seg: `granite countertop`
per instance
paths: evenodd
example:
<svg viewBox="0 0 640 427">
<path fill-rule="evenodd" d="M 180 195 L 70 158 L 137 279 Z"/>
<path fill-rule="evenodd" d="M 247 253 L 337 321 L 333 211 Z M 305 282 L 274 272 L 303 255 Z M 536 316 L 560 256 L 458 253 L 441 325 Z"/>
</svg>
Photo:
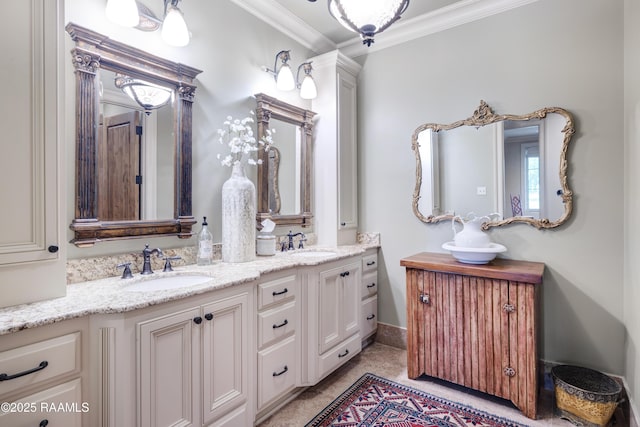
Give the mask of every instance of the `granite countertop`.
<svg viewBox="0 0 640 427">
<path fill-rule="evenodd" d="M 4 308 L 0 308 L 0 335 L 6 334 L 74 318 L 95 314 L 121 313 L 134 310 L 253 281 L 266 274 L 300 266 L 309 266 L 318 265 L 364 253 L 368 249 L 380 247 L 376 244 L 357 244 L 348 246 L 330 247 L 316 247 L 298 251 L 281 253 L 268 257 L 258 257 L 254 261 L 243 263 L 224 263 L 217 261 L 208 266 L 188 265 L 176 268 L 170 273 L 157 273 L 150 277 L 137 275 L 132 279 L 121 279 L 119 276 L 67 285 L 67 296 L 48 300 Z M 171 289 L 152 291 L 131 291 L 126 288 L 145 280 L 188 274 L 210 276 L 211 279 L 201 284 Z M 330 256 L 320 254 L 316 255 L 300 256 L 301 252 L 331 252 Z"/>
</svg>

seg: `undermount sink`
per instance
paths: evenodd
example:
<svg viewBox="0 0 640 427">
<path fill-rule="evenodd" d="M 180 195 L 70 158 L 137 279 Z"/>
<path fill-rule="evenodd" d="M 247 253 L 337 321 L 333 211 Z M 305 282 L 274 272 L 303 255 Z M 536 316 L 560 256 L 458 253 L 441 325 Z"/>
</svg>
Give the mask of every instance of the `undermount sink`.
<svg viewBox="0 0 640 427">
<path fill-rule="evenodd" d="M 293 252 L 292 255 L 298 257 L 328 257 L 336 255 L 336 252 L 331 251 L 327 251 L 309 250 L 311 251 L 307 251 Z"/>
<path fill-rule="evenodd" d="M 164 277 L 154 278 L 146 280 L 143 280 L 133 284 L 125 286 L 124 290 L 136 292 L 145 291 L 153 291 L 174 289 L 198 285 L 205 283 L 211 280 L 211 276 L 193 274 L 191 275 L 179 275 Z"/>
</svg>

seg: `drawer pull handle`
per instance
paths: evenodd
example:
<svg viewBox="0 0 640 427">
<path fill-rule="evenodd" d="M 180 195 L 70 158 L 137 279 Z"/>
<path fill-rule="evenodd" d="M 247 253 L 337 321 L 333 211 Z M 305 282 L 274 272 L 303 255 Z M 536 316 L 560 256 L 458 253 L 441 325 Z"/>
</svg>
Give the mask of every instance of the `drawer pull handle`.
<svg viewBox="0 0 640 427">
<path fill-rule="evenodd" d="M 369 266 L 375 265 L 376 262 L 374 261 L 369 261 L 371 262 L 367 262 L 366 265 Z"/>
<path fill-rule="evenodd" d="M 348 271 L 341 273 L 340 274 L 341 277 L 345 277 L 350 275 L 350 272 Z"/>
<path fill-rule="evenodd" d="M 279 292 L 274 291 L 272 294 L 273 296 L 277 296 L 286 294 L 288 291 L 287 287 L 286 289 L 285 287 L 284 290 Z"/>
<path fill-rule="evenodd" d="M 282 323 L 277 325 L 275 324 L 273 325 L 273 329 L 277 329 L 285 326 L 288 324 L 288 320 L 286 318 Z"/>
<path fill-rule="evenodd" d="M 205 314 L 205 319 L 209 321 L 211 321 L 213 319 L 213 315 L 212 313 L 209 313 Z"/>
<path fill-rule="evenodd" d="M 48 426 L 49 422 L 47 419 L 42 420 L 39 424 L 39 427 L 44 427 Z"/>
<path fill-rule="evenodd" d="M 283 370 L 279 372 L 273 372 L 273 377 L 277 377 L 282 375 L 288 371 L 288 367 L 285 365 Z"/>
<path fill-rule="evenodd" d="M 47 367 L 48 366 L 48 362 L 46 360 L 41 362 L 38 366 L 38 367 L 28 370 L 15 374 L 11 375 L 5 374 L 7 373 L 0 374 L 0 382 L 17 378 L 34 373 L 43 369 Z"/>
<path fill-rule="evenodd" d="M 341 358 L 347 356 L 349 354 L 349 350 L 347 348 L 344 353 L 340 354 L 338 354 L 338 357 Z"/>
<path fill-rule="evenodd" d="M 376 283 L 372 283 L 368 285 L 367 286 L 366 284 L 367 288 L 372 288 L 376 286 Z"/>
<path fill-rule="evenodd" d="M 197 325 L 201 324 L 203 320 L 202 317 L 198 316 L 193 319 L 193 320 Z"/>
<path fill-rule="evenodd" d="M 371 320 L 375 318 L 375 314 L 372 314 L 368 316 L 367 315 L 366 320 Z"/>
</svg>

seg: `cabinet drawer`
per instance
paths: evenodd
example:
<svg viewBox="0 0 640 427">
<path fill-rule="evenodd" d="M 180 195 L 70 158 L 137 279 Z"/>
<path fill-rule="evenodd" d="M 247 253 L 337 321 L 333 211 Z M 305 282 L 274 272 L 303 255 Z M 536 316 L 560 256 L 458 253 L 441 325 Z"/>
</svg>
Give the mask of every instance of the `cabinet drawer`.
<svg viewBox="0 0 640 427">
<path fill-rule="evenodd" d="M 259 377 L 258 392 L 258 410 L 259 410 L 288 391 L 295 387 L 297 373 L 296 346 L 296 334 L 289 338 L 269 348 L 258 353 L 258 373 Z"/>
<path fill-rule="evenodd" d="M 343 342 L 332 349 L 323 354 L 319 358 L 319 370 L 320 378 L 323 378 L 327 374 L 335 370 L 336 368 L 345 363 L 361 351 L 361 335 L 358 333 Z"/>
<path fill-rule="evenodd" d="M 261 348 L 287 336 L 295 332 L 297 322 L 296 309 L 296 304 L 295 300 L 281 306 L 279 305 L 272 309 L 258 314 L 258 347 Z"/>
<path fill-rule="evenodd" d="M 0 396 L 29 386 L 35 385 L 59 376 L 80 371 L 80 344 L 81 336 L 80 332 L 73 333 L 8 350 L 0 353 L 0 373 L 10 376 L 26 374 L 0 382 Z"/>
<path fill-rule="evenodd" d="M 258 310 L 268 306 L 282 301 L 291 299 L 296 297 L 298 290 L 297 274 L 287 275 L 287 276 L 258 284 Z"/>
<path fill-rule="evenodd" d="M 377 271 L 374 271 L 363 274 L 362 281 L 361 296 L 363 299 L 377 294 L 378 289 L 377 282 Z"/>
<path fill-rule="evenodd" d="M 362 269 L 363 273 L 370 271 L 376 270 L 377 268 L 377 254 L 371 254 L 373 255 L 369 255 L 363 256 L 362 261 Z"/>
<path fill-rule="evenodd" d="M 0 425 L 15 427 L 34 427 L 40 425 L 46 425 L 50 427 L 82 427 L 82 413 L 88 412 L 90 408 L 88 404 L 82 402 L 81 387 L 81 380 L 77 379 L 44 390 L 10 403 L 9 411 L 0 411 Z"/>
<path fill-rule="evenodd" d="M 378 297 L 374 296 L 367 299 L 362 302 L 361 336 L 363 339 L 367 337 L 376 331 L 377 327 L 377 305 Z"/>
</svg>

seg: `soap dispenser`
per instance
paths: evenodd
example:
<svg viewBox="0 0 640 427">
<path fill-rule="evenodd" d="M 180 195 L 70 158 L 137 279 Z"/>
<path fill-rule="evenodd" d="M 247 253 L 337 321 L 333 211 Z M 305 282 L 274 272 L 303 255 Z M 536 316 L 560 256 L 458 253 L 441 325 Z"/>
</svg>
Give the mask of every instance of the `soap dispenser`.
<svg viewBox="0 0 640 427">
<path fill-rule="evenodd" d="M 212 234 L 209 232 L 206 217 L 203 217 L 202 228 L 198 236 L 197 257 L 197 265 L 208 265 L 212 264 L 213 258 L 213 241 Z"/>
</svg>

